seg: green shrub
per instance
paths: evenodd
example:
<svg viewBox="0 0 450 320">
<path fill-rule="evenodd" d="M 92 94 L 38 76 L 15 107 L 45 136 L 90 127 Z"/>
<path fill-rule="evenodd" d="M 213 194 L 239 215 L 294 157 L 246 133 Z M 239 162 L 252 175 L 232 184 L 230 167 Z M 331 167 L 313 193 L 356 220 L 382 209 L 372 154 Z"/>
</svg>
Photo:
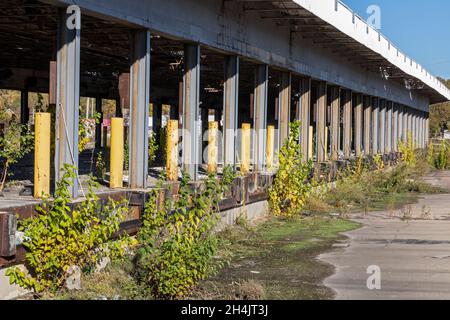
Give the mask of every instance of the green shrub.
<svg viewBox="0 0 450 320">
<path fill-rule="evenodd" d="M 410 168 L 415 166 L 416 164 L 416 160 L 414 147 L 414 143 L 411 132 L 408 132 L 408 135 L 406 143 L 401 140 L 399 142 L 399 151 L 401 152 L 402 156 L 402 161 Z"/>
<path fill-rule="evenodd" d="M 436 169 L 440 170 L 444 170 L 448 168 L 449 156 L 449 145 L 444 139 L 441 143 L 439 151 L 434 161 L 434 165 Z"/>
<path fill-rule="evenodd" d="M 123 237 L 116 241 L 110 241 L 112 235 L 119 230 L 119 225 L 127 209 L 127 202 L 120 203 L 110 200 L 107 205 L 102 206 L 94 192 L 97 184 L 94 180 L 90 180 L 89 191 L 85 200 L 73 210 L 69 206 L 71 199 L 69 188 L 75 175 L 73 166 L 65 165 L 63 176 L 57 184 L 54 202 L 45 200 L 43 204 L 37 208 L 38 216 L 21 222 L 20 230 L 24 232 L 24 240 L 23 244 L 27 251 L 26 256 L 26 265 L 30 273 L 26 274 L 18 268 L 9 269 L 7 274 L 12 282 L 26 289 L 30 289 L 37 293 L 54 293 L 64 285 L 69 273 L 69 267 L 76 266 L 85 272 L 90 272 L 102 258 L 115 258 L 123 255 L 127 245 L 131 244 L 130 237 Z"/>
<path fill-rule="evenodd" d="M 201 280 L 205 279 L 214 269 L 213 258 L 216 254 L 218 247 L 218 241 L 213 231 L 218 219 L 218 205 L 225 192 L 234 179 L 234 175 L 230 168 L 225 168 L 222 180 L 218 180 L 215 175 L 210 174 L 206 180 L 202 189 L 193 192 L 189 185 L 189 175 L 183 174 L 178 195 L 175 200 L 169 200 L 158 206 L 163 180 L 159 182 L 157 188 L 152 191 L 149 200 L 146 204 L 143 220 L 143 225 L 138 234 L 140 245 L 135 258 L 135 274 L 139 283 L 146 283 L 155 297 L 169 299 L 180 298 L 184 296 Z"/>
<path fill-rule="evenodd" d="M 297 121 L 290 124 L 290 133 L 288 138 L 280 149 L 279 156 L 279 169 L 275 177 L 273 184 L 269 190 L 269 202 L 272 214 L 276 216 L 292 216 L 299 213 L 304 205 L 307 197 L 312 188 L 311 184 L 308 180 L 314 166 L 311 161 L 304 163 L 302 159 L 301 147 L 299 142 L 301 122 Z"/>
<path fill-rule="evenodd" d="M 22 125 L 12 121 L 5 130 L 4 134 L 0 134 L 0 166 L 2 169 L 0 173 L 0 192 L 2 192 L 6 183 L 7 177 L 12 175 L 9 171 L 11 165 L 15 164 L 27 154 L 33 150 L 34 146 L 34 134 L 30 131 L 26 125 Z"/>
</svg>

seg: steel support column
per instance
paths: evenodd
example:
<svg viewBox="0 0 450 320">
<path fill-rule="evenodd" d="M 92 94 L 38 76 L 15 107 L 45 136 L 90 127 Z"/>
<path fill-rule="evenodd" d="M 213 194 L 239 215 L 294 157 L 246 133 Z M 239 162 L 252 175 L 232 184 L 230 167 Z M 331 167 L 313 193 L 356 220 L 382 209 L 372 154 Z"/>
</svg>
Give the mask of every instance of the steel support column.
<svg viewBox="0 0 450 320">
<path fill-rule="evenodd" d="M 225 62 L 224 97 L 223 107 L 224 123 L 224 163 L 234 168 L 236 164 L 236 133 L 238 129 L 238 120 L 239 86 L 239 56 L 227 56 Z"/>
<path fill-rule="evenodd" d="M 317 89 L 317 106 L 316 129 L 316 133 L 317 155 L 317 163 L 325 162 L 327 159 L 326 131 L 326 127 L 327 101 L 327 86 L 326 82 L 319 82 Z"/>
<path fill-rule="evenodd" d="M 343 122 L 343 151 L 345 159 L 349 159 L 351 155 L 352 143 L 352 93 L 349 89 L 344 91 Z"/>
<path fill-rule="evenodd" d="M 363 98 L 362 94 L 356 94 L 355 97 L 355 122 L 354 120 L 355 126 L 354 130 L 355 148 L 355 152 L 357 157 L 361 156 L 363 151 L 362 147 L 363 137 L 363 125 L 364 127 L 363 118 Z"/>
<path fill-rule="evenodd" d="M 340 87 L 332 87 L 331 90 L 331 129 L 330 131 L 331 135 L 330 139 L 331 143 L 331 161 L 335 161 L 339 160 L 339 148 L 340 116 Z"/>
<path fill-rule="evenodd" d="M 405 144 L 408 140 L 409 128 L 409 120 L 408 122 L 409 116 L 409 111 L 407 107 L 406 106 L 402 106 L 402 121 L 402 135 L 403 141 Z"/>
<path fill-rule="evenodd" d="M 310 130 L 310 121 L 311 99 L 311 78 L 304 78 L 300 80 L 300 86 L 299 109 L 300 107 L 299 118 L 301 125 L 300 141 L 302 154 L 304 162 L 310 160 L 308 153 L 310 147 L 309 144 L 310 136 L 309 138 Z"/>
<path fill-rule="evenodd" d="M 57 94 L 55 148 L 55 181 L 58 182 L 62 176 L 63 170 L 65 163 L 78 169 L 78 138 L 79 116 L 79 107 L 80 59 L 80 39 L 81 15 L 79 11 L 75 13 L 75 25 L 71 26 L 68 21 L 73 15 L 67 13 L 66 9 L 59 9 L 58 21 L 57 50 Z M 69 190 L 73 198 L 78 198 L 78 179 L 74 178 Z"/>
<path fill-rule="evenodd" d="M 387 142 L 386 135 L 386 130 L 387 132 L 386 124 L 386 101 L 384 100 L 380 100 L 379 103 L 380 108 L 379 117 L 379 151 L 383 156 L 386 152 L 386 140 Z"/>
<path fill-rule="evenodd" d="M 371 150 L 372 146 L 371 144 L 372 140 L 371 138 L 372 130 L 371 124 L 372 112 L 372 98 L 369 96 L 364 96 L 364 155 L 367 156 L 371 154 Z"/>
<path fill-rule="evenodd" d="M 392 101 L 386 101 L 386 150 L 385 150 L 387 154 L 390 154 L 393 150 L 393 130 L 394 125 L 393 118 L 393 105 Z"/>
<path fill-rule="evenodd" d="M 380 113 L 379 98 L 374 97 L 372 100 L 373 101 L 372 110 L 372 154 L 374 155 L 378 154 L 380 150 L 379 147 L 379 122 L 380 118 L 379 113 Z"/>
<path fill-rule="evenodd" d="M 202 139 L 199 125 L 200 117 L 199 103 L 200 95 L 200 46 L 197 44 L 189 44 L 184 46 L 185 61 L 183 80 L 183 114 L 182 118 L 183 134 L 182 152 L 183 156 L 183 165 L 184 169 L 193 180 L 198 180 L 198 165 L 201 160 L 201 151 Z"/>
<path fill-rule="evenodd" d="M 278 122 L 279 120 L 278 129 L 278 135 L 279 137 L 278 148 L 280 148 L 289 136 L 290 110 L 291 112 L 291 94 L 292 90 L 291 85 L 291 73 L 287 72 L 281 72 L 281 83 L 279 91 L 279 105 Z"/>
<path fill-rule="evenodd" d="M 255 69 L 255 77 L 254 100 L 254 136 L 253 134 L 254 140 L 254 172 L 259 172 L 264 171 L 266 150 L 266 138 L 267 116 L 267 106 L 268 84 L 268 65 L 258 65 Z"/>
<path fill-rule="evenodd" d="M 132 44 L 132 48 L 130 72 L 130 109 L 129 132 L 129 186 L 134 189 L 141 188 L 146 188 L 147 184 L 148 170 L 148 130 L 149 126 L 148 121 L 150 93 L 150 32 L 146 30 L 140 30 L 133 33 L 131 40 Z"/>
</svg>

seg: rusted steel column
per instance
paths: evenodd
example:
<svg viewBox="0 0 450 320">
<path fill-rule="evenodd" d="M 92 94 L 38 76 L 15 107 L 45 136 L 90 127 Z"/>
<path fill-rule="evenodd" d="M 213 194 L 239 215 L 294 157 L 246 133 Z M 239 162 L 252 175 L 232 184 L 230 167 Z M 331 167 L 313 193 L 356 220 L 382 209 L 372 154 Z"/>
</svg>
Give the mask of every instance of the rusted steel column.
<svg viewBox="0 0 450 320">
<path fill-rule="evenodd" d="M 355 97 L 355 129 L 354 127 L 355 133 L 354 132 L 355 142 L 355 152 L 357 157 L 360 157 L 362 154 L 363 148 L 362 150 L 363 134 L 363 98 L 362 94 L 356 94 Z"/>
<path fill-rule="evenodd" d="M 80 73 L 80 45 L 81 13 L 78 9 L 73 12 L 63 9 L 59 9 L 57 37 L 57 94 L 55 146 L 55 182 L 59 181 L 62 175 L 62 171 L 65 164 L 68 164 L 78 168 L 78 139 L 79 117 L 79 105 L 80 97 L 79 93 Z M 78 179 L 74 178 L 69 190 L 73 198 L 78 198 Z M 75 14 L 75 21 L 73 24 L 72 15 Z"/>
<path fill-rule="evenodd" d="M 255 69 L 255 78 L 254 101 L 254 140 L 253 147 L 254 145 L 254 172 L 259 172 L 264 170 L 266 152 L 266 137 L 267 115 L 267 105 L 268 83 L 268 65 L 258 65 Z"/>
<path fill-rule="evenodd" d="M 340 87 L 331 87 L 331 126 L 330 130 L 331 138 L 330 136 L 331 148 L 331 160 L 336 162 L 339 158 L 339 149 L 340 115 Z"/>
<path fill-rule="evenodd" d="M 282 72 L 281 77 L 281 83 L 279 91 L 279 121 L 278 130 L 279 132 L 278 137 L 279 135 L 278 149 L 282 146 L 288 137 L 289 133 L 290 114 L 291 108 L 291 73 L 287 72 Z"/>
<path fill-rule="evenodd" d="M 320 82 L 317 88 L 317 106 L 316 129 L 317 153 L 317 162 L 319 163 L 327 160 L 326 126 L 327 101 L 327 86 L 326 82 Z"/>
<path fill-rule="evenodd" d="M 353 103 L 352 98 L 352 92 L 349 90 L 345 90 L 344 95 L 343 119 L 343 146 L 344 158 L 348 160 L 351 156 L 352 148 L 352 104 Z"/>
<path fill-rule="evenodd" d="M 199 118 L 200 81 L 200 46 L 197 44 L 187 44 L 184 48 L 185 60 L 184 58 L 183 93 L 183 137 L 182 144 L 183 166 L 185 170 L 193 180 L 198 180 L 198 164 L 200 164 L 201 158 L 201 147 L 202 143 L 201 138 L 201 133 L 198 127 Z"/>
<path fill-rule="evenodd" d="M 225 62 L 224 97 L 223 107 L 224 123 L 224 161 L 225 165 L 229 165 L 235 167 L 236 163 L 236 134 L 238 127 L 238 120 L 239 88 L 239 57 L 235 56 L 227 56 Z"/>
<path fill-rule="evenodd" d="M 298 119 L 301 123 L 300 142 L 302 155 L 304 162 L 310 160 L 310 154 L 309 150 L 313 146 L 309 145 L 312 135 L 310 138 L 310 121 L 311 99 L 311 78 L 302 78 L 300 82 L 299 113 L 298 112 L 299 117 Z"/>
<path fill-rule="evenodd" d="M 387 142 L 386 135 L 386 130 L 387 132 L 386 123 L 386 101 L 384 100 L 380 100 L 379 104 L 380 108 L 379 115 L 379 151 L 383 156 L 386 152 L 386 140 Z"/>
<path fill-rule="evenodd" d="M 372 111 L 372 98 L 369 96 L 364 96 L 364 144 L 364 155 L 367 156 L 371 154 L 371 150 L 372 146 L 371 144 L 372 140 L 371 139 L 372 129 L 371 125 Z"/>
<path fill-rule="evenodd" d="M 372 108 L 372 154 L 374 155 L 378 154 L 380 150 L 379 147 L 379 123 L 380 115 L 379 98 L 375 97 L 371 100 L 373 101 Z"/>
<path fill-rule="evenodd" d="M 386 101 L 386 149 L 386 153 L 390 154 L 393 150 L 393 133 L 394 129 L 393 114 L 393 105 L 392 101 Z"/>
<path fill-rule="evenodd" d="M 146 30 L 134 31 L 132 38 L 132 49 L 130 73 L 130 108 L 129 131 L 129 187 L 135 189 L 147 187 L 148 165 L 148 122 L 150 91 L 150 32 Z"/>
</svg>

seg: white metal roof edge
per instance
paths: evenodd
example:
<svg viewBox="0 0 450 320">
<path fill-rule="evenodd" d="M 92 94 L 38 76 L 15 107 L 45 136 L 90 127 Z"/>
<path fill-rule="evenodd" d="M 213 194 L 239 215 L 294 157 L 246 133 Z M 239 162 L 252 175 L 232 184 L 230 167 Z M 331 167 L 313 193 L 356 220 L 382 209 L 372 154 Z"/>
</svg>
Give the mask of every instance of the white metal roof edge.
<svg viewBox="0 0 450 320">
<path fill-rule="evenodd" d="M 365 46 L 374 52 L 379 54 L 404 72 L 421 81 L 436 91 L 446 99 L 450 101 L 450 90 L 444 84 L 431 74 L 422 66 L 402 52 L 385 36 L 371 26 L 350 8 L 339 0 L 291 0 L 301 6 L 315 15 Z"/>
</svg>

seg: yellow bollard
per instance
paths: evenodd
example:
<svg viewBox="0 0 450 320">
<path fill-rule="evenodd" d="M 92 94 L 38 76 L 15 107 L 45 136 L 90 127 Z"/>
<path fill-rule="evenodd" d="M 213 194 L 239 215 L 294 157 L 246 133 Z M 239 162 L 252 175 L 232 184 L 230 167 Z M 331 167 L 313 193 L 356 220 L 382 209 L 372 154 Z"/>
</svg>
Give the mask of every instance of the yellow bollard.
<svg viewBox="0 0 450 320">
<path fill-rule="evenodd" d="M 275 139 L 275 126 L 271 125 L 270 124 L 267 128 L 267 133 L 266 154 L 266 160 L 267 170 L 270 171 L 273 169 L 274 163 L 274 159 Z"/>
<path fill-rule="evenodd" d="M 43 196 L 48 196 L 50 193 L 50 163 L 51 121 L 51 113 L 35 113 L 35 147 L 34 180 L 34 198 L 38 199 Z"/>
<path fill-rule="evenodd" d="M 217 173 L 218 153 L 217 137 L 218 135 L 218 122 L 213 121 L 215 122 L 209 122 L 208 125 L 208 172 L 211 173 Z"/>
<path fill-rule="evenodd" d="M 242 123 L 242 132 L 241 153 L 241 158 L 242 156 L 241 165 L 241 172 L 245 174 L 249 172 L 250 170 L 250 160 L 251 138 L 251 124 L 246 123 Z"/>
<path fill-rule="evenodd" d="M 168 181 L 178 181 L 178 140 L 179 142 L 178 135 L 178 120 L 169 120 L 167 128 L 166 163 L 166 169 L 167 177 Z"/>
<path fill-rule="evenodd" d="M 123 178 L 124 156 L 124 122 L 123 118 L 111 118 L 111 137 L 110 166 L 110 188 L 123 188 Z"/>
<path fill-rule="evenodd" d="M 314 159 L 313 158 L 313 138 L 314 130 L 313 126 L 310 126 L 309 129 L 309 134 L 308 151 L 308 160 Z"/>
</svg>

